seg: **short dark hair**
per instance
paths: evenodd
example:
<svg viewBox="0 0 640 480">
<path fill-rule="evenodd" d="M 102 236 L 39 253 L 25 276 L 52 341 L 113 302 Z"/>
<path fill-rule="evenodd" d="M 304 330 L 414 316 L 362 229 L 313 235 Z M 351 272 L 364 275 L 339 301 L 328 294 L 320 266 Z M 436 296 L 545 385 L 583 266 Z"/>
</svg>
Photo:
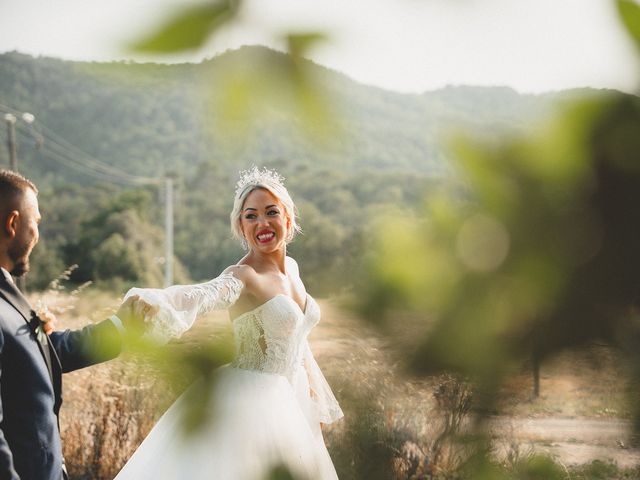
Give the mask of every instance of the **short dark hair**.
<svg viewBox="0 0 640 480">
<path fill-rule="evenodd" d="M 30 189 L 37 194 L 39 189 L 28 179 L 16 172 L 10 170 L 0 169 L 0 213 L 4 218 L 10 211 L 15 209 L 17 202 L 26 190 Z"/>
</svg>

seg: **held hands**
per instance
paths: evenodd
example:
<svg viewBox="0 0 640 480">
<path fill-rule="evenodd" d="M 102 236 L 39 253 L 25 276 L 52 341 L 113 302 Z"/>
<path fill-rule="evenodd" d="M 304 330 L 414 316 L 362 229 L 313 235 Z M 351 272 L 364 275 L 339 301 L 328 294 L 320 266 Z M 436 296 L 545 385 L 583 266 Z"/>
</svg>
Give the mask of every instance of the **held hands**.
<svg viewBox="0 0 640 480">
<path fill-rule="evenodd" d="M 120 307 L 116 313 L 116 315 L 122 322 L 127 333 L 136 336 L 140 336 L 144 334 L 147 326 L 147 318 L 152 317 L 158 313 L 159 308 L 149 304 L 136 295 L 128 298 Z"/>
</svg>

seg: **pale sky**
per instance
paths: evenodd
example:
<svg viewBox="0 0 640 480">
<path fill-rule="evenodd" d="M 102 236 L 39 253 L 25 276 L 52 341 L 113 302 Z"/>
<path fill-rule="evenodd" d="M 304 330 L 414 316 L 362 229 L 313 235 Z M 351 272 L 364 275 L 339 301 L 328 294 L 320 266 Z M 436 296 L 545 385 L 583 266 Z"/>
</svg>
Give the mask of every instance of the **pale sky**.
<svg viewBox="0 0 640 480">
<path fill-rule="evenodd" d="M 316 62 L 342 72 L 360 82 L 402 92 L 420 92 L 450 85 L 508 85 L 521 92 L 538 92 L 585 86 L 635 91 L 638 85 L 639 57 L 622 30 L 612 0 L 245 0 L 239 19 L 214 37 L 206 47 L 179 58 L 133 56 L 123 46 L 156 26 L 176 8 L 190 0 L 0 0 L 0 52 L 16 50 L 26 53 L 79 60 L 105 60 L 122 59 L 168 61 L 196 61 L 245 44 L 261 44 L 282 49 L 279 39 L 285 32 L 310 30 L 326 32 L 330 40 L 311 51 L 309 56 Z"/>
</svg>

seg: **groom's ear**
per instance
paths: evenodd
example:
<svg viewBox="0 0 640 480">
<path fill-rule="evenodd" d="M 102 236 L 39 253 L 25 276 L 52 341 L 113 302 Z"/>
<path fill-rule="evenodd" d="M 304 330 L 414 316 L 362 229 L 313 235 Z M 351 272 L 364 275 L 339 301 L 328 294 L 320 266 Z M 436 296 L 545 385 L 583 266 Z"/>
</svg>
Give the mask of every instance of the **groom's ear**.
<svg viewBox="0 0 640 480">
<path fill-rule="evenodd" d="M 11 210 L 7 215 L 4 222 L 3 229 L 3 233 L 7 235 L 12 240 L 16 235 L 20 214 L 18 210 Z"/>
</svg>

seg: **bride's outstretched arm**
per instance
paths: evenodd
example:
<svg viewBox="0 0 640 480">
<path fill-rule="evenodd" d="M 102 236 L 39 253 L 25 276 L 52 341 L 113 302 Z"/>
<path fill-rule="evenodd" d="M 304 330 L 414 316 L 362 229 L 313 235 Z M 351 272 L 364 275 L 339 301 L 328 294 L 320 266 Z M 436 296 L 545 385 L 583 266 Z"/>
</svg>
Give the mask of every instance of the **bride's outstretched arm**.
<svg viewBox="0 0 640 480">
<path fill-rule="evenodd" d="M 237 301 L 244 287 L 244 283 L 234 273 L 234 268 L 230 267 L 219 276 L 207 282 L 190 285 L 175 285 L 164 289 L 136 288 L 130 289 L 125 296 L 125 301 L 130 297 L 139 296 L 139 301 L 153 307 L 151 314 L 146 316 L 146 321 L 148 325 L 147 335 L 159 342 L 165 343 L 174 338 L 178 338 L 192 326 L 196 318 L 203 315 L 212 310 L 227 309 Z"/>
</svg>

